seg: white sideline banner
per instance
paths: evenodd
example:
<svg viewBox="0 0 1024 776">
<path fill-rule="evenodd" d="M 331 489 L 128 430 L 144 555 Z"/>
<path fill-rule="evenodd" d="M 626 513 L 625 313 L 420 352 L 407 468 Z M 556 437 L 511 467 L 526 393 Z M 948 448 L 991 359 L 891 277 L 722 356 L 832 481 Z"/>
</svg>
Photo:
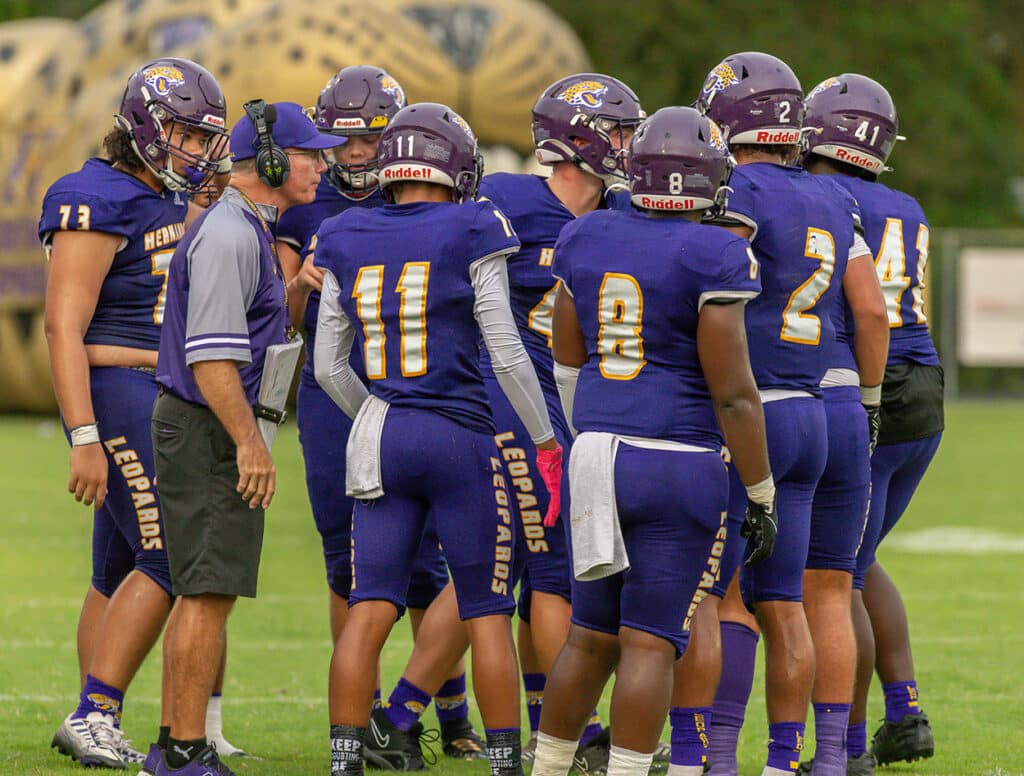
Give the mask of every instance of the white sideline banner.
<svg viewBox="0 0 1024 776">
<path fill-rule="evenodd" d="M 959 317 L 959 360 L 963 365 L 1009 367 L 1024 366 L 1024 249 L 971 247 L 962 249 L 959 259 L 958 309 Z"/>
</svg>

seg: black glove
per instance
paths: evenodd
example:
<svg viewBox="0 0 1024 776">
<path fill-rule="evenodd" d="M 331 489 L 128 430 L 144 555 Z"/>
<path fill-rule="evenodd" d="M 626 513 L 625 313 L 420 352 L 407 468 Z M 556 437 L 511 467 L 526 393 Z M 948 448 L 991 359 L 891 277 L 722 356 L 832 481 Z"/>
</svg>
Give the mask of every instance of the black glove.
<svg viewBox="0 0 1024 776">
<path fill-rule="evenodd" d="M 881 424 L 880 405 L 869 406 L 863 405 L 867 415 L 869 434 L 869 448 L 870 454 L 873 454 L 878 442 Z"/>
<path fill-rule="evenodd" d="M 753 501 L 748 498 L 745 518 L 741 530 L 741 537 L 747 539 L 747 550 L 744 565 L 749 567 L 770 557 L 774 549 L 777 533 L 776 501 L 774 497 L 771 504 L 767 506 Z"/>
</svg>

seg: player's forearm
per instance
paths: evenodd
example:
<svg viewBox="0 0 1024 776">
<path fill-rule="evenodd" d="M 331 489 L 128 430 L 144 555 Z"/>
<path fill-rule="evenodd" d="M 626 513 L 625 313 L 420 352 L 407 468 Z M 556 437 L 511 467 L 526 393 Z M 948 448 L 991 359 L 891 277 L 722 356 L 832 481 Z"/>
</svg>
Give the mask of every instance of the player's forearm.
<svg viewBox="0 0 1024 776">
<path fill-rule="evenodd" d="M 46 323 L 46 332 L 49 349 L 53 387 L 63 419 L 69 428 L 95 423 L 96 419 L 91 399 L 89 362 L 87 352 L 80 332 L 73 331 Z"/>
<path fill-rule="evenodd" d="M 885 310 L 883 306 L 880 311 L 873 310 L 859 313 L 854 310 L 854 356 L 857 366 L 861 385 L 876 386 L 882 384 L 889 348 L 889 324 Z"/>
<path fill-rule="evenodd" d="M 771 475 L 771 470 L 766 443 L 763 408 L 756 390 L 716 401 L 715 408 L 719 424 L 740 478 L 744 485 L 752 485 L 762 481 Z"/>
<path fill-rule="evenodd" d="M 246 398 L 242 385 L 238 369 L 234 361 L 220 360 L 195 362 L 191 365 L 197 386 L 210 408 L 238 447 L 254 443 L 257 439 L 261 439 L 253 411 Z"/>
</svg>

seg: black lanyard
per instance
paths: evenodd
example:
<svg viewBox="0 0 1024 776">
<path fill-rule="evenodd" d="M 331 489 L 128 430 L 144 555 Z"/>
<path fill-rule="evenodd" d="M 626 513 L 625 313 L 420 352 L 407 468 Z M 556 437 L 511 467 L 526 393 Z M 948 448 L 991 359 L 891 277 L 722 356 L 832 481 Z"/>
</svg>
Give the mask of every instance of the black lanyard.
<svg viewBox="0 0 1024 776">
<path fill-rule="evenodd" d="M 276 241 L 272 231 L 258 207 L 251 198 L 239 189 L 235 189 L 256 217 L 266 239 L 274 261 L 275 274 L 281 277 L 284 291 L 283 297 L 286 319 L 286 340 L 291 341 L 295 334 L 295 330 L 292 326 L 290 317 L 287 285 L 276 248 Z"/>
</svg>

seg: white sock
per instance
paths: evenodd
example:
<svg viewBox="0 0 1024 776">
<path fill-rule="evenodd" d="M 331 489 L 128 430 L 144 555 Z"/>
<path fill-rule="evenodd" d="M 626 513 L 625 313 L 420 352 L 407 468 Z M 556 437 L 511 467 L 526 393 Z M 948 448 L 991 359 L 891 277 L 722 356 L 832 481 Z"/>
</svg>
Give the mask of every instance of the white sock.
<svg viewBox="0 0 1024 776">
<path fill-rule="evenodd" d="M 221 711 L 222 699 L 220 695 L 213 695 L 209 698 L 206 716 L 205 733 L 207 740 L 214 745 L 219 755 L 225 757 L 237 754 L 245 754 L 242 750 L 234 746 L 224 738 L 222 727 L 222 715 Z"/>
<path fill-rule="evenodd" d="M 539 732 L 537 739 L 536 755 L 533 766 L 531 776 L 566 776 L 572 766 L 574 756 L 578 746 L 578 741 L 561 739 L 547 734 L 543 732 Z"/>
<path fill-rule="evenodd" d="M 792 771 L 778 769 L 767 765 L 763 769 L 761 776 L 794 776 Z"/>
<path fill-rule="evenodd" d="M 653 752 L 645 754 L 633 751 L 612 745 L 610 751 L 607 776 L 647 776 L 653 760 Z"/>
<path fill-rule="evenodd" d="M 667 776 L 701 776 L 704 772 L 703 765 L 681 765 L 671 764 L 667 772 Z"/>
</svg>

